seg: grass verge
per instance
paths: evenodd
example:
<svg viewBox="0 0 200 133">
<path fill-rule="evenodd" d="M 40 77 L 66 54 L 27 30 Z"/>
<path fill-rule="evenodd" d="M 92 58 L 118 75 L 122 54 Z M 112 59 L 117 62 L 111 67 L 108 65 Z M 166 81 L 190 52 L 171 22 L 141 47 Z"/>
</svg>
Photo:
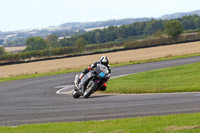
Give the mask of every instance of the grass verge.
<svg viewBox="0 0 200 133">
<path fill-rule="evenodd" d="M 179 66 L 150 71 L 134 74 L 114 79 L 111 79 L 108 85 L 109 88 L 108 88 L 106 92 L 111 93 L 121 93 L 125 94 L 136 93 L 161 93 L 182 92 L 191 92 L 200 91 L 200 83 L 199 81 L 200 77 L 200 73 L 199 69 L 200 67 L 200 63 L 194 63 L 192 64 Z"/>
<path fill-rule="evenodd" d="M 160 61 L 169 60 L 176 59 L 185 58 L 189 57 L 200 56 L 200 53 L 197 53 L 193 54 L 184 55 L 174 56 L 168 56 L 161 58 L 152 59 L 148 60 L 137 61 L 133 61 L 122 63 L 118 63 L 118 62 L 111 64 L 111 67 L 123 66 L 128 65 L 138 64 L 142 63 L 153 62 Z M 47 76 L 61 74 L 73 72 L 78 72 L 84 69 L 84 68 L 80 69 L 75 69 L 60 71 L 46 73 L 36 74 L 21 75 L 15 76 L 4 78 L 0 78 L 0 82 L 10 81 L 14 80 L 18 80 L 22 79 L 31 78 L 45 76 Z"/>
<path fill-rule="evenodd" d="M 142 117 L 123 119 L 110 120 L 100 121 L 96 121 L 76 122 L 58 123 L 44 124 L 40 124 L 24 125 L 16 127 L 0 127 L 0 132 L 3 133 L 117 133 L 121 132 L 126 133 L 185 133 L 189 132 L 194 133 L 199 133 L 200 131 L 200 113 L 194 113 L 192 114 L 182 114 L 174 115 L 162 116 Z"/>
</svg>

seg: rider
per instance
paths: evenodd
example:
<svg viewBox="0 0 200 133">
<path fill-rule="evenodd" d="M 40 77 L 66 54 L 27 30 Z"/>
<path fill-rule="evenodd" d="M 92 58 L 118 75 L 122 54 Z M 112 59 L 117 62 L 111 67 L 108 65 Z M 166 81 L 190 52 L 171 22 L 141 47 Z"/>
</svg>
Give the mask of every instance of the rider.
<svg viewBox="0 0 200 133">
<path fill-rule="evenodd" d="M 89 66 L 87 69 L 83 70 L 84 71 L 80 74 L 79 79 L 77 82 L 78 85 L 81 79 L 82 79 L 84 75 L 94 68 L 97 67 L 97 64 L 102 64 L 106 66 L 108 69 L 110 74 L 111 72 L 111 68 L 109 64 L 109 58 L 106 56 L 102 56 L 99 61 L 97 61 Z M 105 82 L 102 88 L 101 86 L 101 90 L 104 91 L 105 91 L 107 87 L 106 83 Z"/>
</svg>

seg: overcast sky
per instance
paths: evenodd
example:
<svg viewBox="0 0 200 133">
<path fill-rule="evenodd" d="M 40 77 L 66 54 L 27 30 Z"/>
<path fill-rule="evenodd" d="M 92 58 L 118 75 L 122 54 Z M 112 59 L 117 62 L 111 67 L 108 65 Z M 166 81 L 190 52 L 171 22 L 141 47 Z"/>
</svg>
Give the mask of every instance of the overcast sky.
<svg viewBox="0 0 200 133">
<path fill-rule="evenodd" d="M 23 29 L 44 28 L 50 26 L 57 26 L 64 23 L 69 22 L 89 22 L 105 20 L 114 19 L 130 18 L 153 17 L 159 17 L 163 15 L 179 12 L 185 12 L 192 11 L 200 9 L 200 0 L 0 0 L 0 31 L 10 31 Z"/>
</svg>

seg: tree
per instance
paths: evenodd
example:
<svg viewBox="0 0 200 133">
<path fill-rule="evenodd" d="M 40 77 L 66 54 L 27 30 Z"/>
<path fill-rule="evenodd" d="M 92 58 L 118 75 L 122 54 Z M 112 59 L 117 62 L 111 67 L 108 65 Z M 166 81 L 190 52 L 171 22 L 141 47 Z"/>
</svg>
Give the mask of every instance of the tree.
<svg viewBox="0 0 200 133">
<path fill-rule="evenodd" d="M 70 40 L 72 39 L 66 38 L 59 40 L 59 42 L 58 42 L 60 46 L 65 47 L 69 46 L 73 46 L 73 41 Z"/>
<path fill-rule="evenodd" d="M 144 29 L 145 29 L 148 22 L 138 22 L 134 23 L 129 26 L 130 28 L 129 27 L 130 31 L 129 33 L 131 33 L 128 35 L 133 36 L 139 36 L 144 34 Z"/>
<path fill-rule="evenodd" d="M 104 41 L 102 36 L 101 33 L 102 32 L 96 32 L 95 36 L 95 40 L 97 44 L 102 43 L 104 42 L 102 41 Z"/>
<path fill-rule="evenodd" d="M 0 47 L 0 55 L 4 55 L 6 52 L 4 48 L 5 47 Z"/>
<path fill-rule="evenodd" d="M 16 45 L 14 41 L 9 41 L 7 42 L 6 42 L 5 46 L 7 46 L 12 47 Z"/>
<path fill-rule="evenodd" d="M 165 31 L 168 35 L 169 36 L 173 36 L 171 37 L 176 38 L 183 32 L 183 28 L 181 23 L 177 20 L 173 20 L 166 22 L 167 23 L 163 26 L 165 27 Z"/>
<path fill-rule="evenodd" d="M 144 30 L 144 34 L 149 35 L 151 35 L 157 31 L 160 30 L 162 31 L 164 29 L 163 24 L 161 20 L 152 20 L 148 22 Z"/>
<path fill-rule="evenodd" d="M 76 45 L 79 51 L 80 52 L 81 52 L 85 50 L 85 46 L 87 43 L 87 41 L 83 38 L 77 38 L 79 39 L 75 40 L 74 44 Z"/>
<path fill-rule="evenodd" d="M 38 37 L 31 37 L 26 40 L 26 46 L 27 46 L 25 50 L 26 51 L 41 50 L 48 49 L 49 47 L 49 46 L 46 40 L 45 41 L 42 37 L 36 36 Z"/>
<path fill-rule="evenodd" d="M 115 29 L 115 31 L 114 31 L 116 35 L 116 38 L 114 39 L 119 38 L 127 38 L 129 33 L 129 27 L 127 25 L 123 25 Z"/>
<path fill-rule="evenodd" d="M 95 44 L 96 43 L 95 38 L 95 31 L 88 31 L 90 32 L 86 32 L 84 35 L 80 36 L 76 36 L 79 37 L 76 39 L 80 38 L 83 38 L 88 41 L 89 44 Z"/>
<path fill-rule="evenodd" d="M 195 27 L 198 29 L 200 29 L 200 17 L 196 17 L 198 18 L 195 18 Z"/>
<path fill-rule="evenodd" d="M 47 38 L 46 39 L 49 44 L 50 47 L 54 48 L 61 47 L 61 46 L 58 42 L 58 36 L 56 35 L 52 35 L 54 34 L 47 36 Z"/>
<path fill-rule="evenodd" d="M 105 41 L 105 42 L 109 42 L 113 41 L 117 39 L 116 32 L 115 31 L 116 27 L 112 26 L 107 27 L 109 28 L 104 29 L 104 33 L 103 31 L 104 35 L 103 37 Z"/>
<path fill-rule="evenodd" d="M 195 24 L 194 20 L 195 16 L 183 16 L 181 19 L 181 20 L 183 27 L 184 30 L 188 30 L 195 29 Z"/>
<path fill-rule="evenodd" d="M 161 32 L 163 31 L 160 30 L 156 31 L 154 34 L 153 32 L 153 36 L 157 38 L 161 38 L 163 33 Z"/>
</svg>

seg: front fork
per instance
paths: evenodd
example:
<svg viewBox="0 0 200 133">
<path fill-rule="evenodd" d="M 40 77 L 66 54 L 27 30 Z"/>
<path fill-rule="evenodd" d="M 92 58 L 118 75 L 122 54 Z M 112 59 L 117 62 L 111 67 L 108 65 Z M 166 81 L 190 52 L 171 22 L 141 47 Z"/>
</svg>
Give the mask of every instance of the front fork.
<svg viewBox="0 0 200 133">
<path fill-rule="evenodd" d="M 77 90 L 79 88 L 78 84 L 77 84 L 79 79 L 79 75 L 78 73 L 75 77 L 74 83 Z"/>
</svg>

